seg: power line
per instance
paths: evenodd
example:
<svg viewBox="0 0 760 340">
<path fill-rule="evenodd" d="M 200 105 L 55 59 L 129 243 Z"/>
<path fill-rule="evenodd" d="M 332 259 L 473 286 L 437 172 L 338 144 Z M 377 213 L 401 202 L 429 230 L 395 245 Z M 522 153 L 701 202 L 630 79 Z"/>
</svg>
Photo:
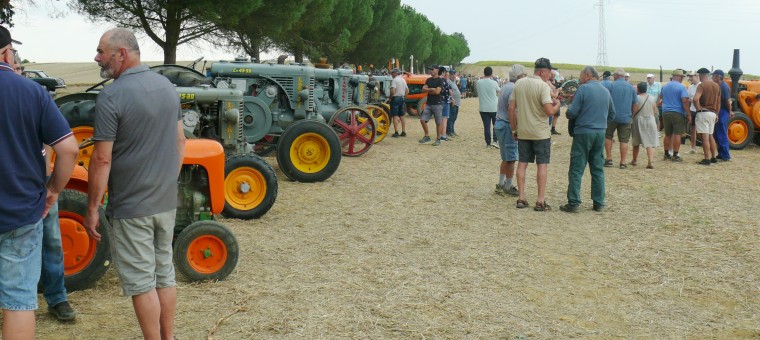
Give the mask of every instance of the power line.
<svg viewBox="0 0 760 340">
<path fill-rule="evenodd" d="M 597 66 L 609 66 L 607 55 L 606 44 L 606 33 L 604 11 L 604 0 L 599 0 L 599 4 L 595 5 L 599 7 L 599 22 L 598 41 L 598 45 Z"/>
</svg>

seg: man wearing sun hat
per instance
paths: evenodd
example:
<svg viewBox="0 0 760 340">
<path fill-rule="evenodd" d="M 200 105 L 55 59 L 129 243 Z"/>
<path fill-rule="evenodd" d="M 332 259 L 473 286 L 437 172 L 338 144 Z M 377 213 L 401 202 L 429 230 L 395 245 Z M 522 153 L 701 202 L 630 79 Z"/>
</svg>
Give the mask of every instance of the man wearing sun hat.
<svg viewBox="0 0 760 340">
<path fill-rule="evenodd" d="M 646 75 L 647 81 L 647 94 L 651 96 L 653 97 L 651 98 L 658 98 L 661 90 L 661 85 L 659 82 L 655 82 L 654 79 L 654 74 L 651 74 L 651 73 Z"/>
<path fill-rule="evenodd" d="M 18 63 L 14 44 L 19 44 L 5 27 L 0 26 L 0 85 L 2 89 L 0 135 L 0 172 L 3 176 L 0 187 L 0 245 L 0 306 L 3 310 L 2 338 L 35 338 L 35 311 L 37 307 L 37 288 L 42 264 L 43 218 L 48 215 L 72 174 L 78 151 L 77 143 L 68 124 L 47 92 L 36 83 L 15 73 L 15 67 Z M 54 170 L 46 181 L 46 168 L 43 145 L 48 145 L 57 153 Z"/>
<path fill-rule="evenodd" d="M 666 149 L 665 160 L 670 159 L 674 162 L 681 162 L 682 160 L 678 153 L 681 145 L 681 136 L 685 131 L 687 124 L 691 124 L 690 105 L 688 92 L 682 81 L 685 75 L 684 71 L 680 69 L 673 70 L 671 81 L 663 86 L 659 97 L 662 102 L 662 107 L 665 136 L 663 143 Z"/>
</svg>

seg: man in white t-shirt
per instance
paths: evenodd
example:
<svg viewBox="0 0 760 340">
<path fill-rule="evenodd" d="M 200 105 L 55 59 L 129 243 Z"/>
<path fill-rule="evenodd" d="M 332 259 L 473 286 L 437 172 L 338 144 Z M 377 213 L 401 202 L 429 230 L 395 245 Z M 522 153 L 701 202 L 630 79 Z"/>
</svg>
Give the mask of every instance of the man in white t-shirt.
<svg viewBox="0 0 760 340">
<path fill-rule="evenodd" d="M 701 83 L 698 76 L 695 71 L 689 71 L 687 75 L 689 81 L 691 85 L 687 88 L 687 92 L 691 103 L 690 106 L 690 113 L 692 118 L 691 123 L 689 126 L 690 132 L 690 139 L 691 149 L 688 153 L 692 154 L 696 153 L 696 140 L 697 136 L 696 127 L 696 117 L 697 111 L 694 102 L 694 98 L 697 91 L 698 85 Z"/>
<path fill-rule="evenodd" d="M 484 137 L 487 149 L 488 147 L 499 148 L 497 142 L 495 133 L 493 134 L 494 138 L 492 141 L 491 128 L 496 119 L 498 95 L 500 90 L 498 82 L 493 79 L 493 69 L 489 66 L 484 68 L 484 77 L 478 80 L 476 84 L 479 102 L 479 109 L 484 128 Z"/>
<path fill-rule="evenodd" d="M 405 126 L 405 120 L 403 119 L 404 113 L 405 96 L 409 93 L 408 87 L 403 77 L 399 76 L 399 70 L 394 68 L 391 72 L 393 79 L 391 83 L 391 98 L 389 99 L 391 107 L 391 111 L 390 114 L 392 118 L 394 130 L 392 137 L 396 138 L 399 137 L 406 137 Z M 398 132 L 398 127 L 400 121 L 402 129 L 401 135 Z"/>
</svg>

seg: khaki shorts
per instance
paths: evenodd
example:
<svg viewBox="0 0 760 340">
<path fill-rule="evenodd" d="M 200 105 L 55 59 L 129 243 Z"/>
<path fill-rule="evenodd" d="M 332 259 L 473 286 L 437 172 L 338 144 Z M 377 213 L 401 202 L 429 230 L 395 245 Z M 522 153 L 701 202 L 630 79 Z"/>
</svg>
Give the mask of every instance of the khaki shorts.
<svg viewBox="0 0 760 340">
<path fill-rule="evenodd" d="M 616 130 L 618 134 L 618 141 L 621 143 L 628 143 L 630 139 L 631 133 L 631 123 L 622 123 L 608 122 L 607 130 L 604 138 L 612 140 L 615 132 Z"/>
<path fill-rule="evenodd" d="M 676 134 L 681 134 L 685 133 L 686 129 L 686 118 L 681 114 L 677 112 L 665 112 L 663 115 L 663 123 L 666 136 L 670 136 Z"/>
<path fill-rule="evenodd" d="M 697 133 L 706 133 L 711 134 L 713 133 L 716 120 L 716 115 L 714 112 L 706 111 L 698 112 L 696 116 L 696 129 Z"/>
<path fill-rule="evenodd" d="M 144 217 L 121 219 L 112 219 L 110 232 L 111 254 L 124 294 L 128 296 L 139 295 L 150 291 L 155 288 L 166 288 L 176 286 L 175 277 L 175 272 L 172 262 L 172 243 L 174 232 L 176 209 Z"/>
</svg>

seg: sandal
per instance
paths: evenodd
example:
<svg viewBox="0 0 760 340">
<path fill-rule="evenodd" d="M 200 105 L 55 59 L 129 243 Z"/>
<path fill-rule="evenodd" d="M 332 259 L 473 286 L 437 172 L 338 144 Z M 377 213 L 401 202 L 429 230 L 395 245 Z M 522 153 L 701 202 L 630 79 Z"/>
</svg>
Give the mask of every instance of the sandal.
<svg viewBox="0 0 760 340">
<path fill-rule="evenodd" d="M 534 208 L 535 211 L 550 211 L 551 209 L 551 208 L 546 201 L 542 202 L 536 202 Z"/>
<path fill-rule="evenodd" d="M 516 208 L 521 209 L 530 207 L 527 201 L 518 199 L 516 204 Z"/>
<path fill-rule="evenodd" d="M 619 166 L 620 169 L 626 169 L 627 167 L 627 165 L 623 163 L 622 162 Z"/>
<path fill-rule="evenodd" d="M 631 161 L 629 164 L 632 166 L 637 166 L 637 161 Z"/>
<path fill-rule="evenodd" d="M 613 162 L 610 158 L 610 160 L 605 160 L 604 165 L 604 167 L 611 167 L 613 166 Z"/>
<path fill-rule="evenodd" d="M 653 169 L 653 165 L 649 164 L 649 166 L 648 164 L 646 168 L 649 169 Z"/>
</svg>

